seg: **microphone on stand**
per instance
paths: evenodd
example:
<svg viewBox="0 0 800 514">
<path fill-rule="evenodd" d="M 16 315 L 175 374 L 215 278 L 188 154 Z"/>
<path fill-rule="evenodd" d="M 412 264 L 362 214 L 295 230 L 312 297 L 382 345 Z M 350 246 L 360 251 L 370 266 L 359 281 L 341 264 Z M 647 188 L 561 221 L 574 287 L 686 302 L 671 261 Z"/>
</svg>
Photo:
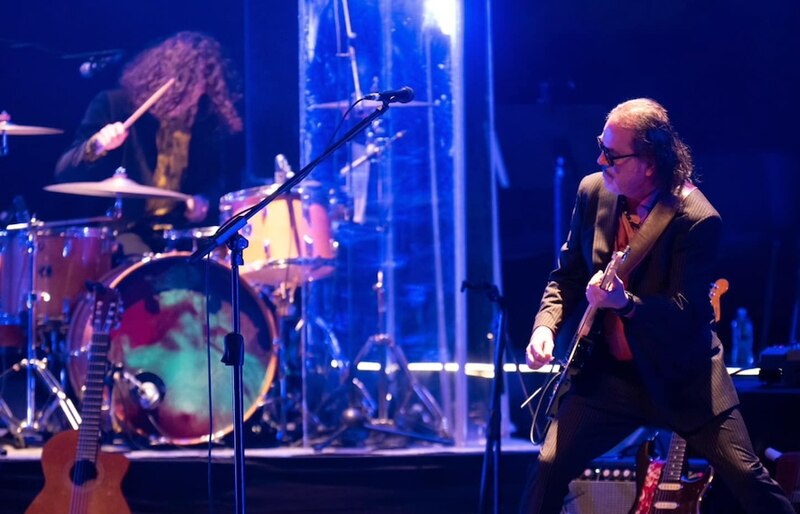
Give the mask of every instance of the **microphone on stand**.
<svg viewBox="0 0 800 514">
<path fill-rule="evenodd" d="M 92 78 L 107 67 L 117 63 L 122 59 L 123 52 L 119 51 L 109 51 L 109 52 L 97 55 L 90 56 L 83 62 L 79 65 L 79 73 L 84 79 L 88 79 Z"/>
<path fill-rule="evenodd" d="M 380 101 L 384 103 L 407 103 L 414 99 L 415 94 L 413 89 L 409 86 L 405 86 L 396 90 L 391 90 L 375 93 L 371 93 L 365 96 L 363 99 Z"/>
</svg>

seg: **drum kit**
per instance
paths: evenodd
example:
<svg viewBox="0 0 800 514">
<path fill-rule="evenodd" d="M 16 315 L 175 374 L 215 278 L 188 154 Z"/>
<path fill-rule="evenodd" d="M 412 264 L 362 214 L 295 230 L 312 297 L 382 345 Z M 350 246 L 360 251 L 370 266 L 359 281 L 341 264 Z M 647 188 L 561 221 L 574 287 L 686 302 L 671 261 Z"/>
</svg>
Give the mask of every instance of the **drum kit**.
<svg viewBox="0 0 800 514">
<path fill-rule="evenodd" d="M 92 300 L 86 285 L 94 281 L 119 292 L 123 309 L 118 325 L 111 332 L 109 388 L 104 407 L 107 432 L 149 445 L 187 445 L 221 441 L 235 429 L 230 369 L 221 363 L 225 336 L 232 332 L 234 318 L 230 301 L 231 271 L 228 249 L 217 249 L 203 262 L 192 264 L 187 258 L 215 233 L 218 226 L 163 230 L 164 253 L 137 255 L 118 262 L 123 201 L 138 199 L 189 200 L 189 195 L 134 182 L 121 167 L 112 177 L 96 182 L 76 182 L 47 185 L 46 192 L 115 199 L 108 216 L 44 222 L 25 213 L 0 232 L 0 422 L 19 445 L 35 444 L 61 428 L 78 428 L 81 420 L 72 398 L 80 400 L 85 387 L 92 334 Z M 275 430 L 280 443 L 288 439 L 290 409 L 301 410 L 303 446 L 307 446 L 308 419 L 316 417 L 349 387 L 364 388 L 355 376 L 356 366 L 344 357 L 335 335 L 322 319 L 307 316 L 304 288 L 334 273 L 337 246 L 332 233 L 328 198 L 316 198 L 319 188 L 302 186 L 282 194 L 249 220 L 241 232 L 249 242 L 240 271 L 240 332 L 244 338 L 243 395 L 245 420 L 261 409 L 261 423 Z M 274 184 L 233 191 L 219 198 L 220 224 L 260 202 L 283 182 L 277 170 Z M 371 337 L 356 359 L 360 361 L 373 346 L 382 346 L 401 364 L 416 394 L 442 425 L 441 413 L 429 393 L 411 378 L 403 353 L 386 334 Z M 297 356 L 302 373 L 302 398 L 296 402 L 287 385 L 290 337 L 300 334 Z M 13 125 L 8 117 L 0 116 L 0 133 L 6 153 L 6 135 L 32 135 L 61 133 L 53 128 Z M 381 148 L 374 147 L 341 171 L 349 180 L 363 161 L 379 156 Z M 289 326 L 296 291 L 300 291 L 303 304 L 299 321 Z M 342 412 L 342 424 L 324 446 L 353 424 L 345 419 L 352 407 Z M 379 401 L 379 422 L 387 425 L 386 402 Z M 378 275 L 378 313 L 382 316 L 380 271 Z M 309 402 L 307 396 L 317 377 L 315 393 L 317 402 Z M 308 340 L 313 330 L 319 332 L 311 349 Z M 340 108 L 339 102 L 317 108 Z M 387 141 L 386 146 L 402 136 L 402 132 Z M 19 361 L 7 367 L 9 356 Z M 272 381 L 280 389 L 276 400 Z"/>
<path fill-rule="evenodd" d="M 97 182 L 74 182 L 45 186 L 46 191 L 83 196 L 114 198 L 114 210 L 109 216 L 47 222 L 28 216 L 0 231 L 0 388 L 0 423 L 19 445 L 38 444 L 45 436 L 67 427 L 77 429 L 81 420 L 72 398 L 80 399 L 84 390 L 92 335 L 92 299 L 86 292 L 86 282 L 97 282 L 119 291 L 124 310 L 111 338 L 112 387 L 106 399 L 107 429 L 154 444 L 186 445 L 223 440 L 234 428 L 230 369 L 220 364 L 224 337 L 232 331 L 231 272 L 226 251 L 217 251 L 205 262 L 191 265 L 186 257 L 218 227 L 205 227 L 164 231 L 165 253 L 135 256 L 116 264 L 117 230 L 124 200 L 162 198 L 184 201 L 189 195 L 135 183 L 119 168 L 113 177 Z M 277 350 L 282 347 L 276 317 L 286 313 L 295 289 L 332 274 L 335 249 L 325 206 L 313 203 L 301 189 L 280 196 L 242 230 L 251 243 L 245 255 L 246 266 L 241 269 L 240 300 L 241 330 L 245 343 L 243 386 L 246 419 L 263 406 L 279 367 Z M 220 202 L 223 220 L 257 203 L 274 185 L 240 190 L 224 195 Z M 34 134 L 36 127 L 21 128 L 4 123 L 0 128 L 15 134 Z M 335 338 L 327 339 L 336 345 L 326 351 L 345 368 Z M 267 291 L 280 291 L 272 301 Z M 9 356 L 18 362 L 8 366 Z"/>
</svg>

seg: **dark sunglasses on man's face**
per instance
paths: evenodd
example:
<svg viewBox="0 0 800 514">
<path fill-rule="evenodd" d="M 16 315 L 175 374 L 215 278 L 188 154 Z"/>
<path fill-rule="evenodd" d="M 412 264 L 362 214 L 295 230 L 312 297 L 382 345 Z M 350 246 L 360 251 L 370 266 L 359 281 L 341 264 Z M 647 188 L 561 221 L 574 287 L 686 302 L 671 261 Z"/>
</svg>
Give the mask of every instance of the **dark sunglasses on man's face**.
<svg viewBox="0 0 800 514">
<path fill-rule="evenodd" d="M 611 150 L 604 145 L 600 136 L 598 136 L 597 139 L 598 146 L 604 157 L 607 163 L 608 167 L 613 167 L 615 164 L 615 160 L 636 156 L 638 154 L 634 153 L 616 156 L 612 155 Z"/>
</svg>

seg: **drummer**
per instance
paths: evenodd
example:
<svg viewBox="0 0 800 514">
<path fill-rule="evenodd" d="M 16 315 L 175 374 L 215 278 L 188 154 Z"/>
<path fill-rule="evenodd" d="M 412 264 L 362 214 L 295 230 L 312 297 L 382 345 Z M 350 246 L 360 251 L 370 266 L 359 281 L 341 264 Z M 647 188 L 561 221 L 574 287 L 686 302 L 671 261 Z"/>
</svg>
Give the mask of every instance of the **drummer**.
<svg viewBox="0 0 800 514">
<path fill-rule="evenodd" d="M 117 89 L 100 92 L 89 105 L 72 144 L 59 158 L 55 172 L 58 182 L 95 181 L 108 179 L 120 165 L 126 169 L 128 177 L 139 184 L 177 191 L 191 195 L 186 203 L 160 199 L 126 200 L 123 209 L 130 233 L 120 237 L 126 255 L 163 250 L 157 229 L 215 225 L 218 221 L 218 198 L 227 191 L 238 189 L 244 156 L 242 133 L 243 123 L 235 105 L 240 98 L 232 70 L 218 42 L 206 34 L 194 32 L 180 32 L 139 53 L 124 69 Z M 176 81 L 147 113 L 126 130 L 122 123 L 157 90 L 172 78 Z M 102 214 L 84 212 L 83 216 Z"/>
</svg>

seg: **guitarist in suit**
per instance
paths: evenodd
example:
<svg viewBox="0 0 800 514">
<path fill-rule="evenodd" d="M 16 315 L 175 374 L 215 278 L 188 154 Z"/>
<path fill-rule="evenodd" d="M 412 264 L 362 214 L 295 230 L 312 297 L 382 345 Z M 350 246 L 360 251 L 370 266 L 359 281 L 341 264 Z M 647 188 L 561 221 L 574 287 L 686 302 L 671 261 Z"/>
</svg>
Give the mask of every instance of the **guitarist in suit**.
<svg viewBox="0 0 800 514">
<path fill-rule="evenodd" d="M 526 351 L 527 364 L 535 370 L 553 360 L 554 336 L 565 318 L 582 306 L 596 309 L 589 353 L 562 399 L 548 429 L 522 499 L 522 513 L 559 514 L 571 481 L 595 458 L 609 450 L 640 425 L 661 426 L 680 434 L 691 448 L 707 459 L 747 513 L 792 514 L 793 508 L 755 454 L 738 406 L 737 394 L 723 362 L 722 347 L 710 323 L 713 318 L 707 290 L 716 275 L 714 267 L 722 227 L 719 214 L 693 183 L 693 167 L 689 150 L 676 133 L 663 106 L 650 99 L 635 99 L 617 105 L 609 114 L 599 140 L 598 162 L 603 171 L 586 176 L 579 187 L 567 240 L 562 248 L 558 268 L 550 274 Z M 607 289 L 600 287 L 603 271 L 613 253 L 629 245 L 631 251 Z"/>
</svg>

